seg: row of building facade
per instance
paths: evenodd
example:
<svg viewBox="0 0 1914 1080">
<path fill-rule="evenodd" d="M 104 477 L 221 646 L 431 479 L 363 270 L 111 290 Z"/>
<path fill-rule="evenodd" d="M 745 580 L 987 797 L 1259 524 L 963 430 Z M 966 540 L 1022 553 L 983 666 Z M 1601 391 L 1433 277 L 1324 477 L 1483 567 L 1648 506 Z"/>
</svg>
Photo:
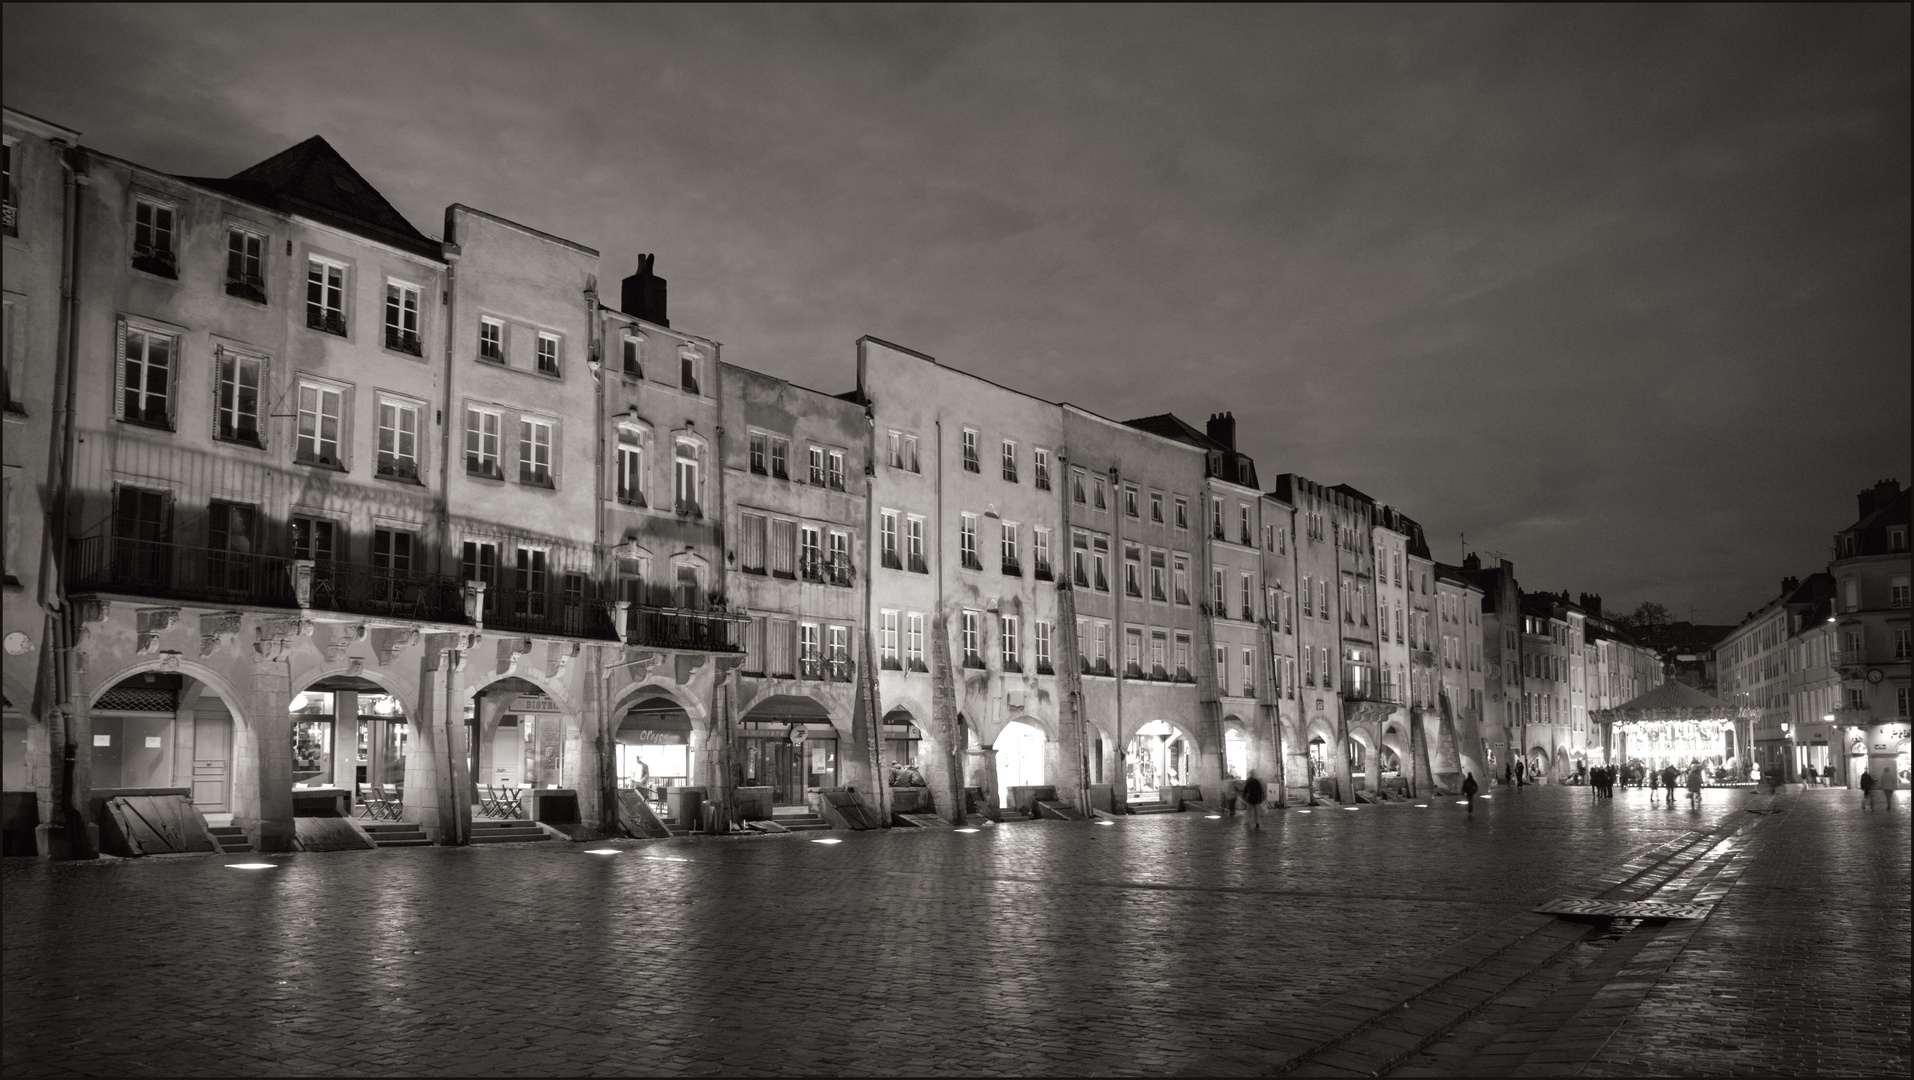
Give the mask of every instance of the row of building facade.
<svg viewBox="0 0 1914 1080">
<path fill-rule="evenodd" d="M 666 285 L 648 258 L 607 297 L 596 250 L 460 204 L 446 209 L 441 237 L 422 235 L 318 137 L 227 178 L 173 176 L 81 146 L 77 132 L 9 110 L 5 118 L 5 786 L 41 855 L 91 855 L 100 792 L 185 789 L 205 814 L 229 814 L 262 851 L 291 847 L 299 786 L 403 791 L 404 815 L 439 843 L 464 843 L 481 790 L 529 786 L 573 798 L 581 823 L 615 824 L 617 791 L 639 782 L 697 788 L 728 807 L 800 804 L 824 789 L 854 790 L 885 818 L 914 772 L 944 817 L 1046 788 L 1084 812 L 1259 772 L 1291 800 L 1422 794 L 1513 771 L 1562 780 L 1607 749 L 1592 715 L 1660 682 L 1660 666 L 1585 598 L 1521 593 L 1509 560 L 1437 562 L 1415 520 L 1353 488 L 1284 473 L 1263 484 L 1225 412 L 1198 427 L 1170 414 L 1117 422 L 1078 405 L 1045 401 L 873 337 L 857 341 L 855 387 L 834 395 L 724 362 L 718 341 L 670 325 Z"/>
<path fill-rule="evenodd" d="M 1855 788 L 1866 771 L 1905 790 L 1909 783 L 1911 630 L 1910 625 L 1910 493 L 1895 480 L 1882 480 L 1857 495 L 1857 520 L 1836 534 L 1827 568 L 1806 576 L 1785 578 L 1777 595 L 1730 630 L 1712 649 L 1719 697 L 1753 714 L 1754 753 L 1763 773 L 1777 772 L 1789 782 L 1825 781 Z"/>
</svg>

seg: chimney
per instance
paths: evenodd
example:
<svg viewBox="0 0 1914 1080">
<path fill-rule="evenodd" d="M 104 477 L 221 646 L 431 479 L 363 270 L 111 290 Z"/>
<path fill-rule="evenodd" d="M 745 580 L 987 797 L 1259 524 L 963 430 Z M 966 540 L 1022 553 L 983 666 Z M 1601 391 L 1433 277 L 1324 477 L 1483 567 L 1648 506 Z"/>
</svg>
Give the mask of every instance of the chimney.
<svg viewBox="0 0 1914 1080">
<path fill-rule="evenodd" d="M 1466 555 L 1462 564 L 1462 568 L 1467 571 L 1480 571 L 1482 563 L 1479 555 L 1472 552 Z"/>
<path fill-rule="evenodd" d="M 1579 606 L 1592 617 L 1599 619 L 1602 615 L 1602 601 L 1599 594 L 1581 593 Z"/>
<path fill-rule="evenodd" d="M 1859 518 L 1864 520 L 1890 503 L 1900 493 L 1901 487 L 1898 480 L 1889 479 L 1878 481 L 1872 488 L 1862 491 L 1858 496 Z"/>
<path fill-rule="evenodd" d="M 1796 591 L 1799 586 L 1799 579 L 1793 576 L 1783 578 L 1781 583 L 1782 595 L 1784 599 L 1790 596 Z"/>
<path fill-rule="evenodd" d="M 666 327 L 670 326 L 667 316 L 667 281 L 653 272 L 655 254 L 640 254 L 637 272 L 622 281 L 620 309 L 626 314 Z"/>
<path fill-rule="evenodd" d="M 1211 439 L 1232 451 L 1236 449 L 1235 424 L 1231 411 L 1211 415 L 1207 423 L 1207 434 Z"/>
</svg>

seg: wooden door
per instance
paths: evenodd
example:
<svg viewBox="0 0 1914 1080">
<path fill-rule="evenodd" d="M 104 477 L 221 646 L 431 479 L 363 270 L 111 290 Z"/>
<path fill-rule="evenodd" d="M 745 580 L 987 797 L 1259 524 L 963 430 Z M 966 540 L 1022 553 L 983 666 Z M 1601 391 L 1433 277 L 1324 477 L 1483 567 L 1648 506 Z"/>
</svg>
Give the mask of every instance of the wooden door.
<svg viewBox="0 0 1914 1080">
<path fill-rule="evenodd" d="M 192 788 L 192 802 L 201 813 L 229 813 L 230 755 L 232 722 L 229 716 L 195 716 Z"/>
</svg>

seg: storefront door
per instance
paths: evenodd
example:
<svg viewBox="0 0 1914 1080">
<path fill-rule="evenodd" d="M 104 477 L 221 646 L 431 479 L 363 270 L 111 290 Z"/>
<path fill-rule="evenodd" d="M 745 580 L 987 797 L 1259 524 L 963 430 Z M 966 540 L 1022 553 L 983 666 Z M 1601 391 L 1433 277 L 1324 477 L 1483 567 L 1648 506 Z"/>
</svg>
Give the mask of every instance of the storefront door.
<svg viewBox="0 0 1914 1080">
<path fill-rule="evenodd" d="M 229 813 L 229 780 L 232 722 L 229 716 L 209 716 L 201 714 L 194 718 L 192 802 L 201 813 Z"/>
</svg>

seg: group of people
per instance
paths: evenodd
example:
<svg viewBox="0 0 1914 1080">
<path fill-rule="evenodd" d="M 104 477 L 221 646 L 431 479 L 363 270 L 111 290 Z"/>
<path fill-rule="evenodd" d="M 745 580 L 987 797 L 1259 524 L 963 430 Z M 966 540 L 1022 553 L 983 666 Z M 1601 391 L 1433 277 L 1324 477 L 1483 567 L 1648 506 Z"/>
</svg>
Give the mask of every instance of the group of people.
<svg viewBox="0 0 1914 1080">
<path fill-rule="evenodd" d="M 1612 798 L 1615 784 L 1619 771 L 1615 766 L 1595 766 L 1587 771 L 1587 783 L 1594 797 L 1601 798 Z"/>
<path fill-rule="evenodd" d="M 1685 780 L 1688 804 L 1692 807 L 1699 807 L 1701 803 L 1701 793 L 1704 781 L 1703 767 L 1700 761 L 1694 760 L 1686 770 L 1679 769 L 1672 763 L 1665 765 L 1659 774 L 1649 773 L 1648 784 L 1651 806 L 1657 805 L 1657 789 L 1655 781 L 1659 779 L 1661 791 L 1665 793 L 1665 806 L 1673 809 L 1677 785 Z"/>
</svg>

